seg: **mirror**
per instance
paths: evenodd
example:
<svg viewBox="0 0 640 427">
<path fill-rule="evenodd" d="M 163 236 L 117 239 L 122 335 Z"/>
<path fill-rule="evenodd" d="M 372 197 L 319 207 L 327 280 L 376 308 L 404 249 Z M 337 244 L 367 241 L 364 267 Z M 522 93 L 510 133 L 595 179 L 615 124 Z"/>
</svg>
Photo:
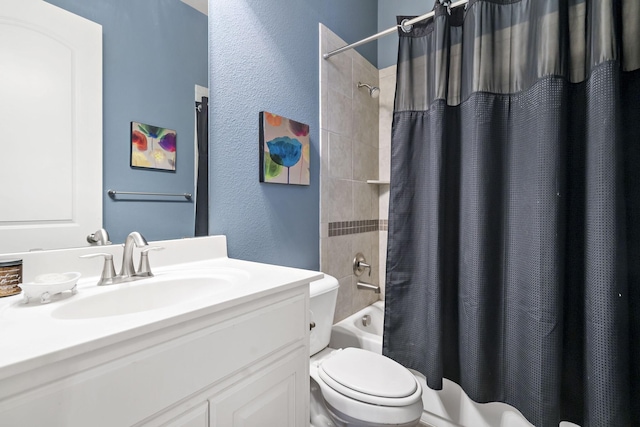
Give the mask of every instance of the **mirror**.
<svg viewBox="0 0 640 427">
<path fill-rule="evenodd" d="M 183 197 L 151 196 L 109 196 L 106 191 L 166 193 L 171 194 L 195 193 L 195 180 L 196 94 L 208 85 L 208 35 L 206 9 L 207 0 L 100 0 L 36 0 L 43 1 L 101 25 L 102 31 L 102 180 L 101 191 L 103 226 L 108 232 L 113 243 L 122 243 L 129 231 L 138 230 L 150 241 L 194 236 L 195 197 L 190 200 Z M 175 170 L 170 172 L 131 167 L 131 121 L 174 130 L 177 132 Z M 64 247 L 47 242 L 29 249 L 52 249 Z M 24 113 L 30 114 L 37 128 L 38 114 L 37 110 Z M 46 129 L 33 133 L 46 138 Z M 20 248 L 0 251 L 5 252 L 28 250 Z M 87 229 L 85 235 L 93 234 L 97 229 Z M 89 245 L 85 240 L 73 246 Z M 10 240 L 21 240 L 19 235 Z M 0 8 L 8 7 L 6 2 Z"/>
</svg>

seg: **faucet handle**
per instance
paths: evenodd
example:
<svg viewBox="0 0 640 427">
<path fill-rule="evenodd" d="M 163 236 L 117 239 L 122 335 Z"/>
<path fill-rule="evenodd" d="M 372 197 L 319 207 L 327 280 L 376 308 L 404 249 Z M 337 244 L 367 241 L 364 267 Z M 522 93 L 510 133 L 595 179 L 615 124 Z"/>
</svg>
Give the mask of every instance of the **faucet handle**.
<svg viewBox="0 0 640 427">
<path fill-rule="evenodd" d="M 163 250 L 165 247 L 153 246 L 149 246 L 142 250 L 140 256 L 140 262 L 136 276 L 140 276 L 153 277 L 153 273 L 151 271 L 149 261 L 148 252 L 156 250 Z"/>
<path fill-rule="evenodd" d="M 371 265 L 362 261 L 359 261 L 358 263 L 358 267 L 364 269 L 368 269 L 368 275 L 371 276 Z"/>
<path fill-rule="evenodd" d="M 113 279 L 114 279 L 116 275 L 114 266 L 113 261 L 113 255 L 108 253 L 95 253 L 91 254 L 81 255 L 80 258 L 93 258 L 103 256 L 105 260 L 102 271 L 101 276 L 97 284 L 99 286 L 105 285 L 113 283 Z"/>
<path fill-rule="evenodd" d="M 362 275 L 367 268 L 369 276 L 371 276 L 371 265 L 367 263 L 365 258 L 363 254 L 358 252 L 353 260 L 353 270 L 354 274 L 358 277 Z"/>
<path fill-rule="evenodd" d="M 92 245 L 110 245 L 113 243 L 109 239 L 109 233 L 103 228 L 101 228 L 94 233 L 89 234 L 87 237 L 87 241 Z"/>
</svg>

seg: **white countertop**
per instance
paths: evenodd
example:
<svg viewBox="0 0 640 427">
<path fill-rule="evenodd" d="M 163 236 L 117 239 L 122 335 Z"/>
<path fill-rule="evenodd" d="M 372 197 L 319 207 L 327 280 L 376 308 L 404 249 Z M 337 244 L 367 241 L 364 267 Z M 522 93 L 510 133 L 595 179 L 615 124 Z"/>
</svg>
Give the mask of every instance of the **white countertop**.
<svg viewBox="0 0 640 427">
<path fill-rule="evenodd" d="M 124 287 L 131 287 L 142 283 L 147 279 L 115 285 L 97 286 L 101 261 L 88 264 L 97 274 L 90 276 L 84 274 L 78 283 L 78 292 L 75 296 L 67 292 L 58 295 L 48 304 L 32 303 L 22 305 L 22 295 L 0 298 L 0 380 L 52 363 L 102 348 L 161 329 L 213 313 L 322 278 L 322 273 L 318 272 L 231 259 L 226 256 L 226 240 L 222 235 L 213 237 L 157 242 L 150 242 L 152 246 L 164 246 L 166 250 L 150 254 L 152 270 L 157 278 L 180 275 L 189 275 L 195 272 L 213 272 L 231 269 L 243 272 L 241 282 L 212 295 L 191 299 L 161 308 L 128 314 L 80 319 L 58 319 L 51 316 L 52 312 L 63 305 L 104 292 L 115 292 Z M 32 270 L 27 277 L 46 272 L 61 272 L 74 270 L 70 266 L 79 266 L 85 261 L 76 259 L 79 254 L 102 252 L 106 251 L 114 254 L 117 271 L 123 245 L 115 245 L 111 247 L 95 247 L 69 250 L 51 251 L 32 254 L 20 254 L 25 260 L 25 266 Z M 58 266 L 58 270 L 52 270 L 54 264 Z M 88 270 L 85 266 L 75 270 Z"/>
</svg>

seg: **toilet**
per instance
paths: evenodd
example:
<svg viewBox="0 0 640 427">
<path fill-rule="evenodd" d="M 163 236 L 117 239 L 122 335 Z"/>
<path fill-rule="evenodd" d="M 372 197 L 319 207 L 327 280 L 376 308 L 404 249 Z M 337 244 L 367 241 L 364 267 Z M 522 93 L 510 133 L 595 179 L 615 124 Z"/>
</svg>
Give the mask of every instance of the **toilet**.
<svg viewBox="0 0 640 427">
<path fill-rule="evenodd" d="M 376 353 L 356 348 L 333 349 L 328 347 L 330 338 L 338 290 L 338 281 L 333 277 L 325 274 L 324 278 L 310 283 L 310 319 L 311 323 L 310 342 L 310 350 L 311 402 L 310 411 L 312 427 L 387 427 L 391 426 L 406 427 L 418 425 L 423 410 L 422 389 L 416 378 L 404 367 L 391 359 Z"/>
</svg>

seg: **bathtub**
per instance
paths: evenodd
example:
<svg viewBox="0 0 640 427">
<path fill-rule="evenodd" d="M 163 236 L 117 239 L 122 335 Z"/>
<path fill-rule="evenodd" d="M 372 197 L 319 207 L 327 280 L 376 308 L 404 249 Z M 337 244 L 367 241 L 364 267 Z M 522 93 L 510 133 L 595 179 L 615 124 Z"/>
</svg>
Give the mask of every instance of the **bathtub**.
<svg viewBox="0 0 640 427">
<path fill-rule="evenodd" d="M 522 415 L 518 410 L 507 404 L 496 402 L 481 404 L 472 401 L 456 383 L 443 378 L 443 390 L 433 390 L 428 387 L 424 376 L 418 372 L 411 370 L 422 386 L 424 410 L 421 420 L 421 424 L 436 427 L 534 427 Z M 384 315 L 384 305 L 382 301 L 378 301 L 334 325 L 332 329 L 330 347 L 334 348 L 357 347 L 382 354 L 382 338 Z M 561 422 L 559 427 L 580 427 L 575 424 L 568 422 Z M 363 321 L 364 316 L 369 316 L 370 322 Z"/>
</svg>

